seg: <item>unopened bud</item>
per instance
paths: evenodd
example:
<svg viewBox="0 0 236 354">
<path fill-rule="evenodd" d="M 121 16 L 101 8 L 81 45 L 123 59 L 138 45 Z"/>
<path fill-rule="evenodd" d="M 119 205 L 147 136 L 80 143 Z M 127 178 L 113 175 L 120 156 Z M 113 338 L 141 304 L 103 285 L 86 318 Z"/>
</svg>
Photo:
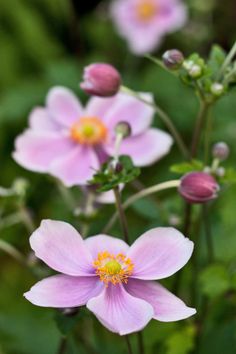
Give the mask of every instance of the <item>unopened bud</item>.
<svg viewBox="0 0 236 354">
<path fill-rule="evenodd" d="M 72 308 L 67 308 L 59 309 L 62 314 L 67 317 L 72 317 L 78 314 L 79 310 L 79 307 L 74 307 Z"/>
<path fill-rule="evenodd" d="M 226 172 L 224 167 L 218 167 L 215 172 L 216 176 L 221 177 L 221 178 L 224 177 Z"/>
<path fill-rule="evenodd" d="M 214 145 L 212 149 L 212 153 L 213 157 L 218 159 L 222 161 L 227 159 L 229 155 L 230 151 L 228 145 L 224 142 L 219 142 Z"/>
<path fill-rule="evenodd" d="M 115 129 L 116 135 L 121 134 L 123 138 L 129 137 L 131 134 L 131 128 L 130 124 L 124 121 L 121 122 L 120 122 L 116 125 Z"/>
<path fill-rule="evenodd" d="M 199 65 L 195 64 L 189 69 L 189 71 L 188 72 L 191 77 L 195 79 L 201 76 L 202 74 L 202 69 Z"/>
<path fill-rule="evenodd" d="M 175 70 L 179 69 L 182 65 L 184 61 L 184 57 L 182 53 L 179 50 L 173 49 L 165 52 L 162 57 L 164 65 L 169 69 L 174 70 Z"/>
<path fill-rule="evenodd" d="M 121 83 L 121 78 L 119 72 L 112 66 L 108 64 L 102 63 L 95 63 L 85 67 L 83 77 L 83 82 L 79 85 L 87 94 L 103 97 L 109 97 L 115 95 L 119 90 Z"/>
<path fill-rule="evenodd" d="M 204 203 L 216 198 L 219 190 L 219 186 L 216 181 L 214 177 L 204 172 L 192 172 L 183 176 L 180 183 L 179 192 L 186 201 L 190 203 Z"/>
<path fill-rule="evenodd" d="M 114 159 L 110 161 L 108 167 L 108 171 L 114 173 L 120 173 L 123 169 L 123 164 L 122 166 L 121 162 L 118 161 Z"/>
<path fill-rule="evenodd" d="M 219 97 L 220 96 L 221 96 L 224 91 L 224 86 L 220 83 L 215 82 L 215 83 L 212 84 L 210 89 L 212 94 L 215 96 Z"/>
</svg>

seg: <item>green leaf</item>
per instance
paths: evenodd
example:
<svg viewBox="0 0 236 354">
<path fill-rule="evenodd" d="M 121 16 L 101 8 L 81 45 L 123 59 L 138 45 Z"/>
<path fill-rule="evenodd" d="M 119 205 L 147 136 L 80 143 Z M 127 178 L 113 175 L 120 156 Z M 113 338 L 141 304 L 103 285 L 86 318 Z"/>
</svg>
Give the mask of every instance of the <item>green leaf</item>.
<svg viewBox="0 0 236 354">
<path fill-rule="evenodd" d="M 115 162 L 116 166 L 120 165 L 120 169 L 113 166 L 114 159 L 109 161 L 102 166 L 101 170 L 96 173 L 93 178 L 90 182 L 91 185 L 97 185 L 97 192 L 105 192 L 115 188 L 121 184 L 126 184 L 130 182 L 138 177 L 140 173 L 140 169 L 134 166 L 132 160 L 129 156 L 122 155 L 119 158 L 118 162 Z"/>
<path fill-rule="evenodd" d="M 66 335 L 70 333 L 74 328 L 78 322 L 80 317 L 80 313 L 69 316 L 64 315 L 63 313 L 58 311 L 55 316 L 55 320 L 58 328 L 63 335 Z"/>
<path fill-rule="evenodd" d="M 188 173 L 194 171 L 202 171 L 204 166 L 202 162 L 197 160 L 193 160 L 190 162 L 185 162 L 177 164 L 172 165 L 170 168 L 171 172 L 177 173 L 179 174 L 183 174 Z"/>
<path fill-rule="evenodd" d="M 221 182 L 223 183 L 227 183 L 232 184 L 236 183 L 236 170 L 233 168 L 228 168 L 227 170 L 226 168 L 225 175 L 221 178 Z"/>
<path fill-rule="evenodd" d="M 140 199 L 133 204 L 132 207 L 139 215 L 147 219 L 154 220 L 159 219 L 158 210 L 156 203 L 152 200 L 148 199 Z"/>
<path fill-rule="evenodd" d="M 206 269 L 205 268 L 202 272 L 200 276 L 200 288 L 202 292 L 206 295 L 211 298 L 222 295 L 227 291 L 229 290 L 231 285 L 230 276 L 228 272 L 226 267 L 222 264 L 216 264 L 208 266 Z"/>
<path fill-rule="evenodd" d="M 194 340 L 196 331 L 194 326 L 188 326 L 186 327 L 174 332 L 168 339 L 166 343 L 167 349 L 166 354 L 186 354 L 191 352 L 194 348 Z"/>
<path fill-rule="evenodd" d="M 219 73 L 218 72 L 222 65 L 226 57 L 226 54 L 224 50 L 218 45 L 213 45 L 211 50 L 208 62 L 209 67 L 212 69 L 213 74 Z"/>
</svg>

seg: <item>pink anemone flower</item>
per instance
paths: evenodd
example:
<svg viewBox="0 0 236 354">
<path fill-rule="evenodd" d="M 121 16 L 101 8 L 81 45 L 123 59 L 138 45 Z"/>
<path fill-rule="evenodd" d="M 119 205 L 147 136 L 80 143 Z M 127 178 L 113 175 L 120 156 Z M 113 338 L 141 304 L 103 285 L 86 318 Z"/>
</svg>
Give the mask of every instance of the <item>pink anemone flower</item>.
<svg viewBox="0 0 236 354">
<path fill-rule="evenodd" d="M 111 5 L 111 15 L 119 32 L 128 42 L 131 51 L 138 55 L 141 55 L 147 52 L 153 51 L 160 43 L 164 35 L 177 30 L 185 24 L 187 16 L 186 8 L 180 0 L 114 0 Z"/>
<path fill-rule="evenodd" d="M 29 118 L 29 128 L 16 139 L 13 157 L 20 165 L 32 171 L 48 173 L 58 178 L 68 187 L 75 185 L 85 185 L 92 177 L 94 173 L 109 156 L 113 156 L 115 149 L 115 127 L 120 122 L 127 122 L 131 129 L 131 135 L 122 141 L 120 149 L 120 154 L 130 155 L 136 166 L 146 166 L 155 162 L 168 153 L 173 142 L 170 135 L 158 129 L 150 128 L 154 112 L 153 108 L 126 94 L 120 93 L 110 98 L 104 98 L 92 97 L 84 109 L 76 96 L 70 90 L 63 87 L 55 87 L 49 91 L 46 102 L 46 106 L 34 109 Z M 151 94 L 143 94 L 146 100 L 152 100 Z"/>
<path fill-rule="evenodd" d="M 42 260 L 50 267 L 63 274 L 55 275 L 42 280 L 32 287 L 24 296 L 33 304 L 44 307 L 65 308 L 71 308 L 86 305 L 103 325 L 111 331 L 123 335 L 141 330 L 145 327 L 152 318 L 157 320 L 166 322 L 184 319 L 196 313 L 195 309 L 187 307 L 182 301 L 154 280 L 169 277 L 185 265 L 191 256 L 193 249 L 193 242 L 186 238 L 178 231 L 172 228 L 156 228 L 146 232 L 141 236 L 130 246 L 120 239 L 105 235 L 98 235 L 90 237 L 84 240 L 72 226 L 65 222 L 48 220 L 44 220 L 36 231 L 31 236 L 30 243 L 35 255 Z"/>
</svg>

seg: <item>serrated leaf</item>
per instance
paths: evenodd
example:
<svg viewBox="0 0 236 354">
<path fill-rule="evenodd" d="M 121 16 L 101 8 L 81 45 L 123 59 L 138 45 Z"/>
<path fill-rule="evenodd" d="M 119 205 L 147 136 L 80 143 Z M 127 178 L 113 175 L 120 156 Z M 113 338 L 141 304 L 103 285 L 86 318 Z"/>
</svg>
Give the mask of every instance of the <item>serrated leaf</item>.
<svg viewBox="0 0 236 354">
<path fill-rule="evenodd" d="M 182 174 L 188 173 L 194 171 L 202 171 L 204 166 L 202 162 L 197 160 L 193 160 L 190 162 L 185 162 L 177 164 L 175 164 L 170 167 L 170 171 L 175 173 Z"/>
</svg>

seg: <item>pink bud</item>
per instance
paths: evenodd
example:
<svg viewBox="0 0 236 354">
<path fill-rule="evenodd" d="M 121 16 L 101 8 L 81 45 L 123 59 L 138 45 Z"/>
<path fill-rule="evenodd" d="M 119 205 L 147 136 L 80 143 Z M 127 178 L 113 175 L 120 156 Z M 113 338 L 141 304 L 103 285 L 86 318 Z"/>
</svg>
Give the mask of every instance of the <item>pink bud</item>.
<svg viewBox="0 0 236 354">
<path fill-rule="evenodd" d="M 204 172 L 192 172 L 183 176 L 180 183 L 179 192 L 184 199 L 190 203 L 204 203 L 209 201 L 217 197 L 217 193 L 219 190 L 219 186 L 216 181 L 214 177 Z"/>
<path fill-rule="evenodd" d="M 83 77 L 83 81 L 80 86 L 87 94 L 104 97 L 109 97 L 115 95 L 118 91 L 120 87 L 121 82 L 121 78 L 119 72 L 112 66 L 108 64 L 100 63 L 95 63 L 85 67 Z"/>
</svg>

